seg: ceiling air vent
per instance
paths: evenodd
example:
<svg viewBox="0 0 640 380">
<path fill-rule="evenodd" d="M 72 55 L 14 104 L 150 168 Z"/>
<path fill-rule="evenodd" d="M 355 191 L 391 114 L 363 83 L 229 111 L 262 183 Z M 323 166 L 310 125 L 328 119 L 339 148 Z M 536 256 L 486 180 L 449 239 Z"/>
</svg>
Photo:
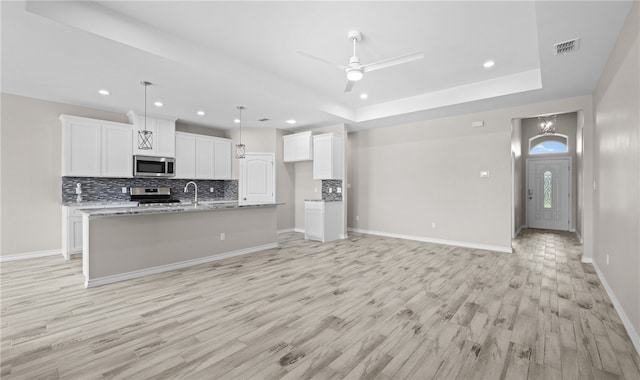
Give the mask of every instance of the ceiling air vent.
<svg viewBox="0 0 640 380">
<path fill-rule="evenodd" d="M 260 122 L 264 122 L 269 120 L 268 118 L 264 117 L 257 120 Z"/>
<path fill-rule="evenodd" d="M 564 54 L 576 51 L 579 49 L 580 45 L 580 38 L 577 38 L 565 41 L 554 44 L 554 54 L 557 55 Z"/>
</svg>

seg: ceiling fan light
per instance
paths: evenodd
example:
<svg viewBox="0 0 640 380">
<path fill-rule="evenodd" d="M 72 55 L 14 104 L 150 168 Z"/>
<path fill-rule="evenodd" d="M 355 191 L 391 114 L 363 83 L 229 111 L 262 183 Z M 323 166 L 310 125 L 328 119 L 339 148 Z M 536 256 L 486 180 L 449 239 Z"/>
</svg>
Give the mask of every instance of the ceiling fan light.
<svg viewBox="0 0 640 380">
<path fill-rule="evenodd" d="M 354 82 L 362 79 L 364 74 L 362 69 L 348 69 L 347 72 L 347 79 Z"/>
</svg>

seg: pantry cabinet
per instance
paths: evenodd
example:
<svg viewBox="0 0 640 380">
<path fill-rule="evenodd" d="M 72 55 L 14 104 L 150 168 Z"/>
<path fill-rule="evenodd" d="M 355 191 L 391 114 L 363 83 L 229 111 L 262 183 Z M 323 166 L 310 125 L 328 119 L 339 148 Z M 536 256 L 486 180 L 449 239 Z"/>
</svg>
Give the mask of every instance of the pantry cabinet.
<svg viewBox="0 0 640 380">
<path fill-rule="evenodd" d="M 133 125 L 112 122 L 67 115 L 61 115 L 62 131 L 62 176 L 89 177 L 132 177 L 132 150 L 131 145 Z"/>
</svg>

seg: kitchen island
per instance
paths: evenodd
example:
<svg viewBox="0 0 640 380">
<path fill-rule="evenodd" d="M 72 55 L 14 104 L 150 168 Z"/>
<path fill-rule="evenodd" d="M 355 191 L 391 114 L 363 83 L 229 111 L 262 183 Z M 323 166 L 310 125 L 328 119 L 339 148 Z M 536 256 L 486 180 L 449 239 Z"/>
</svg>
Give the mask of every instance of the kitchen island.
<svg viewBox="0 0 640 380">
<path fill-rule="evenodd" d="M 131 207 L 91 210 L 83 210 L 83 273 L 85 277 L 85 287 L 91 287 L 181 268 L 277 247 L 277 203 L 240 205 L 234 202 L 164 207 Z"/>
</svg>

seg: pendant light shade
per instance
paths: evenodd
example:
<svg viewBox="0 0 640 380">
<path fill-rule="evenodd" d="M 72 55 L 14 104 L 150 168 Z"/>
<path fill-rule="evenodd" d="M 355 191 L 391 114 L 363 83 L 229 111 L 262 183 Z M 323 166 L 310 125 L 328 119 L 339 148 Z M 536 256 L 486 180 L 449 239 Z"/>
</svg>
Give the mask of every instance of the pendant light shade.
<svg viewBox="0 0 640 380">
<path fill-rule="evenodd" d="M 138 149 L 143 150 L 149 150 L 153 149 L 153 135 L 152 131 L 147 130 L 147 87 L 153 83 L 145 81 L 140 82 L 144 87 L 144 130 L 138 131 Z"/>
<path fill-rule="evenodd" d="M 245 157 L 245 146 L 242 142 L 242 110 L 246 108 L 242 106 L 237 106 L 236 108 L 238 109 L 239 113 L 239 118 L 238 116 L 240 130 L 239 131 L 239 142 L 235 147 L 235 155 L 236 159 L 244 159 Z"/>
</svg>

